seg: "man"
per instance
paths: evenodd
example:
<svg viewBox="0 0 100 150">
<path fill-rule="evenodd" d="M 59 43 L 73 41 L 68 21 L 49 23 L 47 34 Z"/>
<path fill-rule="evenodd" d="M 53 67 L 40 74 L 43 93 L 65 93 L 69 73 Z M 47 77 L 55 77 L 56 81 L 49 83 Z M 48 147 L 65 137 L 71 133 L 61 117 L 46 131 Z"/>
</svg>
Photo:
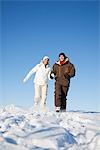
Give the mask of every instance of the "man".
<svg viewBox="0 0 100 150">
<path fill-rule="evenodd" d="M 46 100 L 47 96 L 48 82 L 48 78 L 50 75 L 49 59 L 49 58 L 50 57 L 46 56 L 42 59 L 41 63 L 36 65 L 27 75 L 24 79 L 23 82 L 26 82 L 35 72 L 34 85 L 35 90 L 34 103 L 34 111 L 37 112 L 38 112 L 38 108 L 40 100 L 41 100 L 42 107 L 42 111 L 45 112 L 46 110 Z"/>
<path fill-rule="evenodd" d="M 70 62 L 68 56 L 67 58 L 63 52 L 59 54 L 59 59 L 53 66 L 53 68 L 51 72 L 50 77 L 52 80 L 55 76 L 55 93 L 54 91 L 55 95 L 54 94 L 55 98 L 55 102 L 56 112 L 62 111 L 66 111 L 66 96 L 67 96 L 70 84 L 70 78 L 75 76 L 75 70 L 74 65 Z"/>
</svg>

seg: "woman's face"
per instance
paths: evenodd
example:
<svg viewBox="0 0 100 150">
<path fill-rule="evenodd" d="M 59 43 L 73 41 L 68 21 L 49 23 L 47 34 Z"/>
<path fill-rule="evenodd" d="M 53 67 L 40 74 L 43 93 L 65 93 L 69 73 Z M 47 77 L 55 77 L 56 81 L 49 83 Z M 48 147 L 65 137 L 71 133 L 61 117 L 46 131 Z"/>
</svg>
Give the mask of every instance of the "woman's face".
<svg viewBox="0 0 100 150">
<path fill-rule="evenodd" d="M 49 59 L 46 59 L 43 61 L 44 65 L 48 65 L 49 63 Z"/>
</svg>

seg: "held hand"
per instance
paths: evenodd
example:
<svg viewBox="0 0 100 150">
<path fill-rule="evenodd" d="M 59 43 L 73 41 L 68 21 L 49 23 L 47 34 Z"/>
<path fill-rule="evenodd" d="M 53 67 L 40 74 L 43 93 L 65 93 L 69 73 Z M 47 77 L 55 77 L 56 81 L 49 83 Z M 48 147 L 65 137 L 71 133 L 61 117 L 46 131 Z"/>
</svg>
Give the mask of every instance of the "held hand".
<svg viewBox="0 0 100 150">
<path fill-rule="evenodd" d="M 50 73 L 50 79 L 54 79 L 55 76 L 54 73 Z"/>
<path fill-rule="evenodd" d="M 54 73 L 51 73 L 52 78 L 56 77 L 55 76 Z"/>
</svg>

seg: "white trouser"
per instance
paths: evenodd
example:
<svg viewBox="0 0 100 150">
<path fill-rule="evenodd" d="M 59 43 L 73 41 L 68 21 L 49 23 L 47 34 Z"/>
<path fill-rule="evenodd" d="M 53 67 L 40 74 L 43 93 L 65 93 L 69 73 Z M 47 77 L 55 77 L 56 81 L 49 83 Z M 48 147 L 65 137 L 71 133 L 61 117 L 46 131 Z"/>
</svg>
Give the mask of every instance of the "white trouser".
<svg viewBox="0 0 100 150">
<path fill-rule="evenodd" d="M 47 93 L 48 85 L 47 84 L 45 85 L 39 85 L 35 83 L 34 86 L 35 90 L 34 103 L 34 111 L 38 111 L 38 106 L 40 101 L 41 101 L 42 109 L 42 111 L 45 111 L 46 109 L 46 103 Z"/>
</svg>

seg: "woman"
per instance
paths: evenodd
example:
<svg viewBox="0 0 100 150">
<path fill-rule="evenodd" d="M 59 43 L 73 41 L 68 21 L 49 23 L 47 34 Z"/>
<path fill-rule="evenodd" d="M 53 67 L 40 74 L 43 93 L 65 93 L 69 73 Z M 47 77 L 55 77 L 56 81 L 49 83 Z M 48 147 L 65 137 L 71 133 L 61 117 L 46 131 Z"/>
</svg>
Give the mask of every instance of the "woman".
<svg viewBox="0 0 100 150">
<path fill-rule="evenodd" d="M 44 113 L 46 110 L 46 101 L 47 95 L 48 83 L 48 79 L 50 75 L 49 59 L 49 57 L 48 56 L 44 56 L 41 62 L 39 63 L 41 64 L 38 64 L 33 68 L 32 69 L 27 75 L 24 79 L 23 82 L 26 82 L 35 72 L 34 85 L 35 90 L 34 103 L 34 111 L 37 112 L 38 112 L 38 109 L 40 100 L 41 100 L 42 110 Z"/>
</svg>

